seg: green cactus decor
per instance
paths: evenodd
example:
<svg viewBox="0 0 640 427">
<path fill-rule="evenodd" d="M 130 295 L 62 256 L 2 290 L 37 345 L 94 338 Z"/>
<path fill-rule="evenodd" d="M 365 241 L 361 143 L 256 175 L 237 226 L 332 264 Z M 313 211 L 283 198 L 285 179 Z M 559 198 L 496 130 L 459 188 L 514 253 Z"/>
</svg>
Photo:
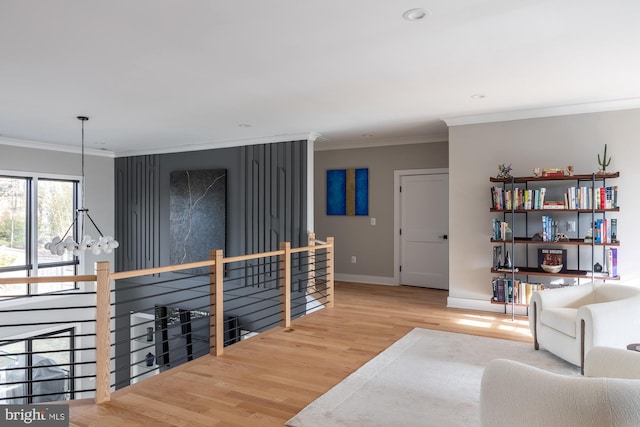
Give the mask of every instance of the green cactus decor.
<svg viewBox="0 0 640 427">
<path fill-rule="evenodd" d="M 598 156 L 598 164 L 600 165 L 600 169 L 602 173 L 606 173 L 606 167 L 609 166 L 609 165 L 611 161 L 611 157 L 610 156 L 607 160 L 607 144 L 605 144 L 604 149 L 604 153 L 602 159 L 601 158 L 599 153 Z"/>
</svg>

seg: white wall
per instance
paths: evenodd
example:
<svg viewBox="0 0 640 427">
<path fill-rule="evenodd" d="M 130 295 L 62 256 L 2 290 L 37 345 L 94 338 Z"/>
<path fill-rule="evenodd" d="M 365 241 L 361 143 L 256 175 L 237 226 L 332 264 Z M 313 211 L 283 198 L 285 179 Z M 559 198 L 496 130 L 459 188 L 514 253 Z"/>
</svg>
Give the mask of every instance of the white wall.
<svg viewBox="0 0 640 427">
<path fill-rule="evenodd" d="M 449 306 L 495 310 L 488 302 L 491 296 L 491 281 L 492 245 L 489 241 L 491 220 L 489 190 L 489 177 L 498 175 L 497 164 L 512 163 L 514 176 L 531 176 L 533 167 L 565 167 L 573 164 L 576 174 L 591 173 L 598 170 L 597 155 L 602 154 L 605 142 L 612 160 L 607 170 L 619 171 L 622 176 L 614 181 L 619 187 L 618 235 L 621 242 L 619 250 L 619 273 L 623 280 L 640 278 L 640 264 L 637 260 L 640 253 L 640 198 L 635 197 L 636 186 L 640 181 L 640 169 L 638 165 L 638 138 L 640 134 L 640 109 L 456 126 L 450 127 L 449 154 L 450 189 L 450 283 Z"/>
</svg>

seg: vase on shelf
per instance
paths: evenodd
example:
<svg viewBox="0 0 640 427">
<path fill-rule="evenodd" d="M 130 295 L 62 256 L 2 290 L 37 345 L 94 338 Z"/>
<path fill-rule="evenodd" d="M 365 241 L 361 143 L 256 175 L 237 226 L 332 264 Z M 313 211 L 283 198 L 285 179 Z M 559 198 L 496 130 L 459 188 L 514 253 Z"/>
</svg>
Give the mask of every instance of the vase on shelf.
<svg viewBox="0 0 640 427">
<path fill-rule="evenodd" d="M 510 255 L 508 251 L 506 251 L 505 257 L 504 268 L 508 268 L 508 269 L 512 268 L 512 264 Z"/>
</svg>

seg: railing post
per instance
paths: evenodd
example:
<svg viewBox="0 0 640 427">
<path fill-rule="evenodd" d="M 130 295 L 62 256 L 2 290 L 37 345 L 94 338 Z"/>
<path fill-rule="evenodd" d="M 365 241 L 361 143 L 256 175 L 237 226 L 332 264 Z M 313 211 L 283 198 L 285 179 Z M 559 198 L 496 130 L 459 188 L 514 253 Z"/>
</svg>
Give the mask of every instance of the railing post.
<svg viewBox="0 0 640 427">
<path fill-rule="evenodd" d="M 223 354 L 224 342 L 224 322 L 223 291 L 224 279 L 223 251 L 219 249 L 210 251 L 210 259 L 215 260 L 215 264 L 210 267 L 210 337 L 214 337 L 210 350 L 211 356 L 219 356 Z"/>
<path fill-rule="evenodd" d="M 280 264 L 280 298 L 281 314 L 280 327 L 289 328 L 291 324 L 291 253 L 290 242 L 281 242 L 280 247 L 285 253 L 281 255 Z"/>
<path fill-rule="evenodd" d="M 329 246 L 327 249 L 327 260 L 326 264 L 327 272 L 327 296 L 328 300 L 326 306 L 328 308 L 334 307 L 335 294 L 334 291 L 334 237 L 327 237 L 327 243 Z"/>
<path fill-rule="evenodd" d="M 110 401 L 110 333 L 110 309 L 111 305 L 110 300 L 111 291 L 110 280 L 110 262 L 97 262 L 95 269 L 97 278 L 96 285 L 96 395 L 95 399 L 97 404 Z"/>
</svg>

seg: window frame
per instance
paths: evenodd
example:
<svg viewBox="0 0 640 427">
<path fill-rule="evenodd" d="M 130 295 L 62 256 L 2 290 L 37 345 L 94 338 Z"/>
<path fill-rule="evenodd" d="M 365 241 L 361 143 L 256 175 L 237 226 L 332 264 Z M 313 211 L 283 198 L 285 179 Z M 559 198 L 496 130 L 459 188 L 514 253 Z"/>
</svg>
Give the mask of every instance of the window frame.
<svg viewBox="0 0 640 427">
<path fill-rule="evenodd" d="M 25 277 L 38 277 L 39 270 L 58 267 L 73 266 L 73 275 L 77 275 L 81 265 L 82 257 L 73 256 L 70 261 L 59 261 L 43 263 L 39 262 L 38 255 L 38 184 L 39 180 L 48 181 L 70 182 L 73 186 L 72 191 L 72 222 L 76 215 L 82 195 L 82 177 L 71 175 L 53 174 L 30 172 L 0 170 L 0 178 L 17 179 L 24 179 L 26 183 L 26 206 L 25 233 L 26 237 L 25 248 L 25 265 L 18 266 L 0 267 L 0 273 L 25 271 Z M 78 290 L 80 285 L 76 282 L 72 282 L 74 287 L 67 289 L 49 292 L 37 292 L 37 284 L 26 285 L 26 293 L 18 295 L 11 295 L 3 298 L 0 294 L 1 299 L 9 299 L 67 291 Z M 71 231 L 77 240 L 81 224 L 79 218 Z"/>
<path fill-rule="evenodd" d="M 7 340 L 0 343 L 0 347 L 18 342 L 24 342 L 24 352 L 20 353 L 9 354 L 9 356 L 16 355 L 24 355 L 26 359 L 24 368 L 22 368 L 25 372 L 25 382 L 27 390 L 27 395 L 23 398 L 27 400 L 27 404 L 32 404 L 34 396 L 33 393 L 33 372 L 37 367 L 33 367 L 33 345 L 35 340 L 52 339 L 69 339 L 69 345 L 67 350 L 69 354 L 69 367 L 67 379 L 67 383 L 69 388 L 66 392 L 68 395 L 68 399 L 59 402 L 74 400 L 76 391 L 75 376 L 76 352 L 76 334 L 75 327 L 72 326 L 67 328 L 41 333 L 27 337 Z"/>
</svg>

